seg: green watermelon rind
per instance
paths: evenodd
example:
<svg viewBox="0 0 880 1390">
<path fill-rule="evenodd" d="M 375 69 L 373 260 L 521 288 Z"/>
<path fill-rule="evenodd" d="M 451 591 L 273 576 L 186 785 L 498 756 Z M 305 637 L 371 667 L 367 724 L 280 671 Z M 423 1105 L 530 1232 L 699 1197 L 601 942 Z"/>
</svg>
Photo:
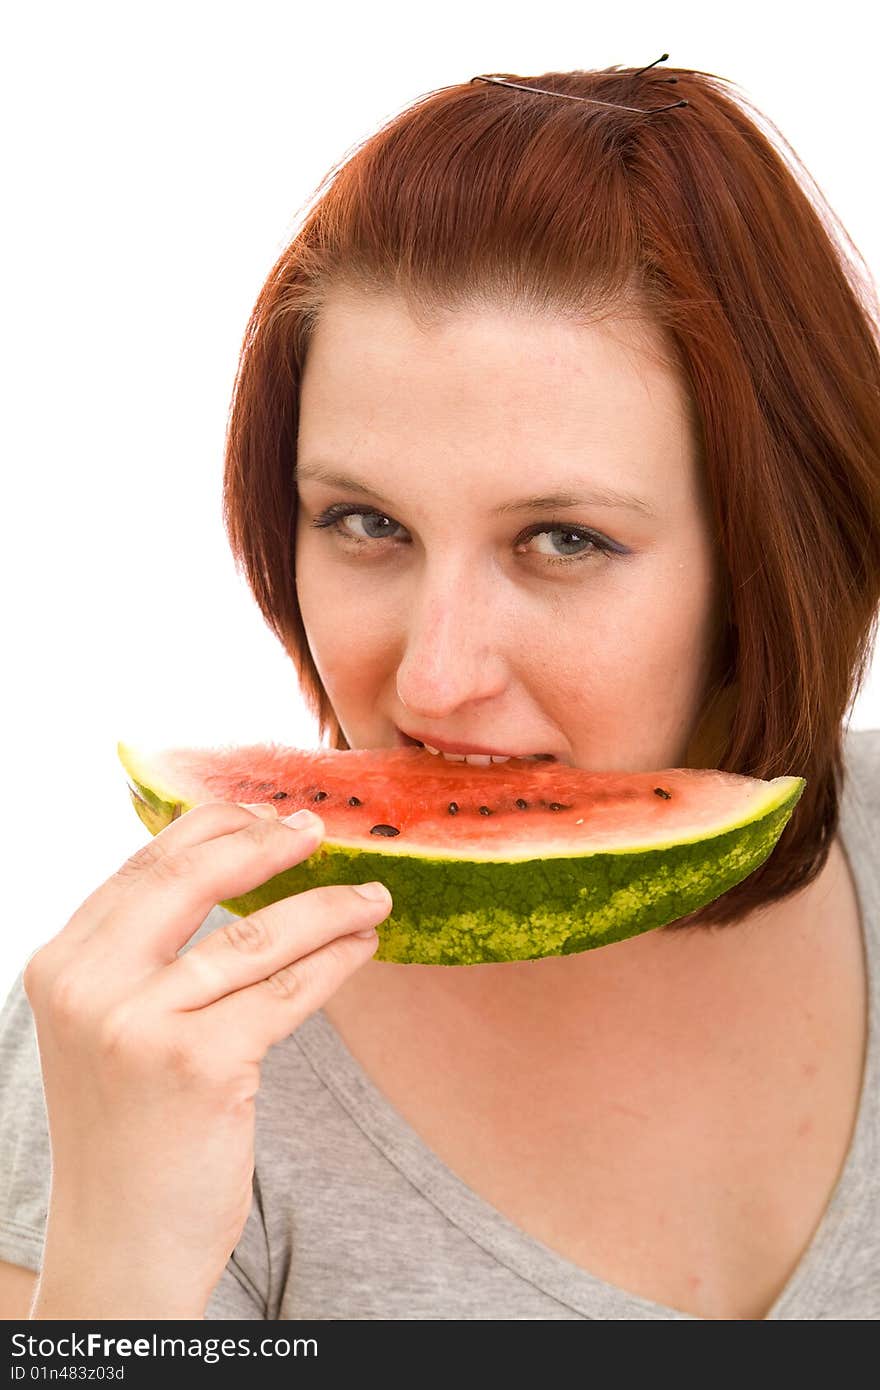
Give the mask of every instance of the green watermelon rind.
<svg viewBox="0 0 880 1390">
<path fill-rule="evenodd" d="M 392 962 L 449 965 L 523 960 L 575 953 L 629 938 L 668 923 L 712 901 L 758 868 L 773 850 L 794 806 L 790 805 L 763 819 L 695 844 L 625 853 L 619 851 L 552 860 L 552 874 L 544 871 L 541 860 L 511 862 L 435 861 L 421 857 L 352 852 L 324 843 L 310 859 L 282 873 L 261 888 L 220 904 L 237 915 L 246 915 L 273 901 L 325 884 L 352 883 L 380 879 L 392 893 L 393 911 L 378 927 L 380 944 L 373 958 Z"/>
<path fill-rule="evenodd" d="M 390 850 L 379 852 L 325 840 L 310 857 L 245 894 L 219 903 L 236 916 L 244 916 L 283 899 L 325 885 L 352 884 L 378 879 L 389 889 L 394 904 L 388 917 L 378 925 L 379 944 L 373 959 L 395 963 L 458 965 L 528 960 L 577 953 L 621 941 L 670 923 L 711 902 L 755 871 L 771 855 L 805 787 L 804 778 L 783 777 L 767 782 L 768 796 L 755 799 L 750 815 L 719 832 L 663 845 L 527 859 L 449 858 Z M 129 791 L 138 816 L 154 835 L 189 807 L 137 781 L 129 766 Z"/>
</svg>

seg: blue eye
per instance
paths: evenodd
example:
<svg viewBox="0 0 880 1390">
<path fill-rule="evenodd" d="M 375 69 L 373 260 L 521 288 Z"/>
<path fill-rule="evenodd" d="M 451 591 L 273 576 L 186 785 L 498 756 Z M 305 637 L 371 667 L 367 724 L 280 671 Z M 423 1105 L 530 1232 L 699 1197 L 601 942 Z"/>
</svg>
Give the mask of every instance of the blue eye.
<svg viewBox="0 0 880 1390">
<path fill-rule="evenodd" d="M 595 557 L 599 554 L 618 554 L 627 552 L 598 533 L 586 528 L 574 527 L 559 521 L 547 521 L 531 525 L 518 539 L 518 543 L 540 534 L 574 537 L 576 542 L 585 544 L 587 548 L 576 554 L 543 557 L 548 564 L 566 564 Z M 310 522 L 311 527 L 322 529 L 328 528 L 335 532 L 344 542 L 357 546 L 380 544 L 389 539 L 387 534 L 375 536 L 356 536 L 342 526 L 343 520 L 349 516 L 377 518 L 391 528 L 401 525 L 382 513 L 352 504 L 334 503 Z"/>
</svg>

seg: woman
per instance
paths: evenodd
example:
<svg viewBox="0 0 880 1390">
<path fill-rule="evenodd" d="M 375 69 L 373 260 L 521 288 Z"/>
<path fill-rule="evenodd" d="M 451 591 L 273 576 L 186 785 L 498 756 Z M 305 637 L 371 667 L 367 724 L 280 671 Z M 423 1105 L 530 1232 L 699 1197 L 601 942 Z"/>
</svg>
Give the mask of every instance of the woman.
<svg viewBox="0 0 880 1390">
<path fill-rule="evenodd" d="M 676 69 L 678 108 L 669 109 L 668 76 L 614 69 L 455 85 L 419 102 L 369 139 L 335 175 L 263 286 L 245 338 L 229 426 L 224 502 L 230 545 L 333 748 L 390 747 L 414 741 L 458 754 L 548 754 L 586 770 L 716 767 L 759 777 L 804 775 L 807 787 L 775 851 L 760 869 L 700 912 L 634 939 L 575 956 L 455 969 L 376 962 L 370 930 L 390 909 L 340 886 L 298 895 L 241 921 L 212 906 L 313 852 L 323 827 L 297 831 L 220 802 L 196 808 L 147 844 L 30 959 L 2 1014 L 4 1154 L 0 1239 L 8 1297 L 22 1270 L 43 1270 L 30 1316 L 178 1318 L 879 1318 L 880 1201 L 875 1176 L 880 889 L 872 853 L 880 817 L 880 731 L 846 732 L 845 721 L 867 669 L 880 592 L 880 355 L 865 288 L 781 155 L 716 76 Z"/>
</svg>

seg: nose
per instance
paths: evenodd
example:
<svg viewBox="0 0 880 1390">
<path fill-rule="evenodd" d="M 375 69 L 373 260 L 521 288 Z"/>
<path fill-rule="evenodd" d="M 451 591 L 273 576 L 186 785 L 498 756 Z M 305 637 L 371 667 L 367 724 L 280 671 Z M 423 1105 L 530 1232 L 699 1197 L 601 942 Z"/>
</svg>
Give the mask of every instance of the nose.
<svg viewBox="0 0 880 1390">
<path fill-rule="evenodd" d="M 405 635 L 405 650 L 397 673 L 397 692 L 402 704 L 410 711 L 412 720 L 420 717 L 429 723 L 439 723 L 466 705 L 496 699 L 503 693 L 507 679 L 506 661 L 501 646 L 504 639 L 504 629 L 472 589 L 460 588 L 455 593 L 448 578 L 446 591 L 433 593 L 411 609 Z"/>
</svg>

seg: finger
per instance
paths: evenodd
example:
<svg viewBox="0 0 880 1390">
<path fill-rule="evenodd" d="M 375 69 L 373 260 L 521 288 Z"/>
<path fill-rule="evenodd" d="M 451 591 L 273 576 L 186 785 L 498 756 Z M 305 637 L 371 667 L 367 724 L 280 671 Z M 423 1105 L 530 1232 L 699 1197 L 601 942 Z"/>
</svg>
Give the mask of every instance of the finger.
<svg viewBox="0 0 880 1390">
<path fill-rule="evenodd" d="M 367 899 L 352 885 L 328 885 L 301 892 L 233 921 L 215 931 L 159 971 L 152 974 L 140 992 L 140 999 L 163 1011 L 189 1011 L 209 1006 L 226 996 L 261 981 L 346 934 L 374 927 L 389 914 L 393 903 L 387 890 L 380 899 Z"/>
<path fill-rule="evenodd" d="M 182 947 L 217 903 L 246 894 L 309 857 L 322 841 L 323 823 L 317 820 L 302 828 L 252 817 L 244 827 L 162 856 L 139 873 L 139 881 L 124 904 L 96 928 L 88 944 L 100 952 L 101 959 L 121 958 L 134 970 L 154 969 L 174 961 Z"/>
<path fill-rule="evenodd" d="M 374 935 L 367 939 L 351 934 L 339 936 L 287 965 L 267 978 L 230 994 L 205 1009 L 187 1014 L 188 1025 L 199 1031 L 205 1048 L 218 1048 L 217 1038 L 234 1040 L 236 1058 L 259 1063 L 271 1046 L 285 1038 L 327 1001 L 353 972 L 374 954 L 379 939 Z"/>
<path fill-rule="evenodd" d="M 56 939 L 61 944 L 78 945 L 92 936 L 98 928 L 120 912 L 129 913 L 133 902 L 145 907 L 145 894 L 151 894 L 157 879 L 167 884 L 176 879 L 169 860 L 190 853 L 200 845 L 227 841 L 232 835 L 267 822 L 276 823 L 271 803 L 261 806 L 258 812 L 234 802 L 205 802 L 173 821 L 133 854 L 82 903 Z M 209 903 L 203 913 L 190 921 L 189 933 L 184 930 L 184 942 L 197 930 L 211 910 L 224 896 L 221 891 L 220 897 Z M 324 824 L 318 815 L 314 834 L 319 842 L 324 836 Z M 255 887 L 261 881 L 255 877 L 250 887 Z M 284 827 L 285 833 L 294 836 L 289 827 Z"/>
</svg>

